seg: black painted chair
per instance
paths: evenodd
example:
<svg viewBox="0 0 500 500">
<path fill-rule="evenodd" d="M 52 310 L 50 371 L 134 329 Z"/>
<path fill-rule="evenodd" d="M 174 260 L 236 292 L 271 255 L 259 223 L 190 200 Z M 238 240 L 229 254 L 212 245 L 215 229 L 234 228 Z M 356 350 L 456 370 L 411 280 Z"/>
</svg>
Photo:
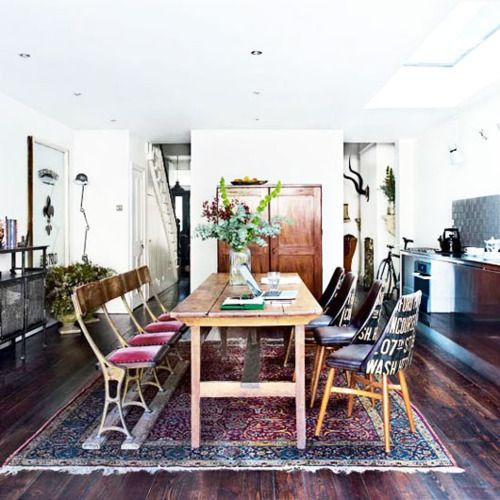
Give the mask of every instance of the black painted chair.
<svg viewBox="0 0 500 500">
<path fill-rule="evenodd" d="M 307 332 L 321 326 L 348 324 L 351 317 L 357 278 L 353 273 L 347 273 L 344 277 L 339 287 L 326 307 L 325 315 L 319 317 L 309 323 L 305 328 Z M 288 341 L 284 362 L 284 366 L 287 366 L 294 337 L 293 329 Z"/>
<path fill-rule="evenodd" d="M 337 267 L 334 271 L 330 280 L 321 297 L 318 301 L 324 311 L 328 305 L 333 298 L 334 295 L 340 286 L 340 285 L 345 274 L 343 267 Z"/>
<path fill-rule="evenodd" d="M 372 285 L 368 294 L 362 305 L 358 311 L 352 318 L 349 324 L 344 326 L 332 326 L 320 327 L 314 330 L 314 339 L 317 345 L 316 349 L 311 386 L 311 395 L 310 408 L 314 406 L 318 386 L 327 351 L 337 349 L 348 345 L 356 338 L 358 342 L 373 344 L 377 338 L 380 315 L 383 298 L 383 282 L 377 279 Z"/>
<path fill-rule="evenodd" d="M 348 394 L 349 398 L 348 403 L 348 417 L 352 415 L 354 396 L 363 396 L 382 401 L 384 432 L 385 452 L 390 453 L 390 403 L 389 394 L 391 390 L 401 391 L 403 398 L 411 432 L 415 432 L 415 427 L 409 394 L 405 375 L 405 371 L 411 364 L 415 340 L 415 335 L 421 297 L 421 290 L 414 293 L 403 296 L 399 299 L 393 312 L 383 332 L 373 345 L 355 342 L 334 352 L 326 361 L 329 371 L 315 433 L 316 437 L 320 435 L 330 395 L 334 393 Z M 348 388 L 333 386 L 335 371 L 341 369 L 351 374 Z M 392 384 L 389 377 L 397 374 L 400 384 Z M 370 379 L 370 375 L 382 378 L 382 382 Z M 361 389 L 356 388 L 357 383 L 361 385 Z"/>
</svg>

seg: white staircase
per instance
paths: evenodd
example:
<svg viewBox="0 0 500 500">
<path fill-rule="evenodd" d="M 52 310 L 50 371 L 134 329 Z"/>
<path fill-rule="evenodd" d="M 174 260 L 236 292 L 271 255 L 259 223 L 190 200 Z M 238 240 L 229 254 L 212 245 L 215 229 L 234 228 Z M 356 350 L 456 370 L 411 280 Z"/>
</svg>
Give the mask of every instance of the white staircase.
<svg viewBox="0 0 500 500">
<path fill-rule="evenodd" d="M 175 283 L 178 279 L 177 254 L 177 227 L 166 175 L 161 149 L 157 146 L 150 145 L 150 149 L 147 157 L 148 159 L 149 180 L 152 187 L 159 213 L 159 217 L 161 228 L 155 229 L 158 231 L 163 230 L 165 238 L 160 238 L 166 243 L 163 245 L 156 244 L 148 250 L 149 256 L 149 265 L 152 275 L 155 279 L 155 285 L 158 290 L 162 290 Z"/>
</svg>

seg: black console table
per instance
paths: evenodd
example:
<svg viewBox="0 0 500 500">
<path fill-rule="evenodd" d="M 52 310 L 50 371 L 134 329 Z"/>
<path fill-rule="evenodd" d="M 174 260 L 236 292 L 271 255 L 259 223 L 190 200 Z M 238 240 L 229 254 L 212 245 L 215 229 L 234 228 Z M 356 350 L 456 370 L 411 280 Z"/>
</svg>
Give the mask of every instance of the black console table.
<svg viewBox="0 0 500 500">
<path fill-rule="evenodd" d="M 0 254 L 11 254 L 11 267 L 9 271 L 4 271 L 0 276 L 0 344 L 11 342 L 14 347 L 16 338 L 22 337 L 22 360 L 26 359 L 26 333 L 38 328 L 43 328 L 43 340 L 45 345 L 45 340 L 47 320 L 45 310 L 45 279 L 47 271 L 47 246 L 35 246 L 31 247 L 23 247 L 0 249 Z M 41 258 L 39 267 L 32 267 L 37 251 Z"/>
</svg>

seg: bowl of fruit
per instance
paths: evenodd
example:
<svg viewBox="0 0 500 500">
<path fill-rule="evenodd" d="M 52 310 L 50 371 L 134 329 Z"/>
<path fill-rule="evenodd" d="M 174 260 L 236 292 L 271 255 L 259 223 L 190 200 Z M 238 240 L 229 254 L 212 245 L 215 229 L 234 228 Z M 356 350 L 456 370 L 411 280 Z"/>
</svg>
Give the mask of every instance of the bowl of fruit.
<svg viewBox="0 0 500 500">
<path fill-rule="evenodd" d="M 232 185 L 262 185 L 267 183 L 269 181 L 265 180 L 260 180 L 254 177 L 255 178 L 251 178 L 248 176 L 246 176 L 242 178 L 237 178 L 232 181 L 231 182 Z"/>
</svg>

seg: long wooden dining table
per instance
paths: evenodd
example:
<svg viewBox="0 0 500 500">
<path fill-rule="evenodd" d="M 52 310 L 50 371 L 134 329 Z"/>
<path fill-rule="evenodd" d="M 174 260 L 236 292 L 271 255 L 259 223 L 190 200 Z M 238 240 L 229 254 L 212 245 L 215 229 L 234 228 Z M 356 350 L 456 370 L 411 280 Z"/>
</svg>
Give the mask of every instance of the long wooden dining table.
<svg viewBox="0 0 500 500">
<path fill-rule="evenodd" d="M 305 382 L 305 325 L 322 313 L 321 307 L 298 275 L 294 273 L 281 274 L 284 277 L 296 276 L 296 283 L 280 286 L 280 290 L 298 290 L 297 298 L 292 303 L 282 304 L 275 301 L 265 304 L 264 310 L 221 310 L 221 305 L 227 297 L 240 295 L 249 292 L 242 286 L 235 287 L 229 285 L 229 274 L 213 273 L 205 281 L 171 312 L 172 316 L 188 325 L 191 332 L 191 447 L 197 449 L 200 445 L 200 398 L 284 397 L 296 398 L 297 447 L 303 450 L 306 446 Z M 279 381 L 260 381 L 249 383 L 242 381 L 200 381 L 201 361 L 201 345 L 202 341 L 201 328 L 208 327 L 230 327 L 257 328 L 272 326 L 289 326 L 295 329 L 295 380 Z M 260 282 L 261 276 L 255 275 Z"/>
</svg>

